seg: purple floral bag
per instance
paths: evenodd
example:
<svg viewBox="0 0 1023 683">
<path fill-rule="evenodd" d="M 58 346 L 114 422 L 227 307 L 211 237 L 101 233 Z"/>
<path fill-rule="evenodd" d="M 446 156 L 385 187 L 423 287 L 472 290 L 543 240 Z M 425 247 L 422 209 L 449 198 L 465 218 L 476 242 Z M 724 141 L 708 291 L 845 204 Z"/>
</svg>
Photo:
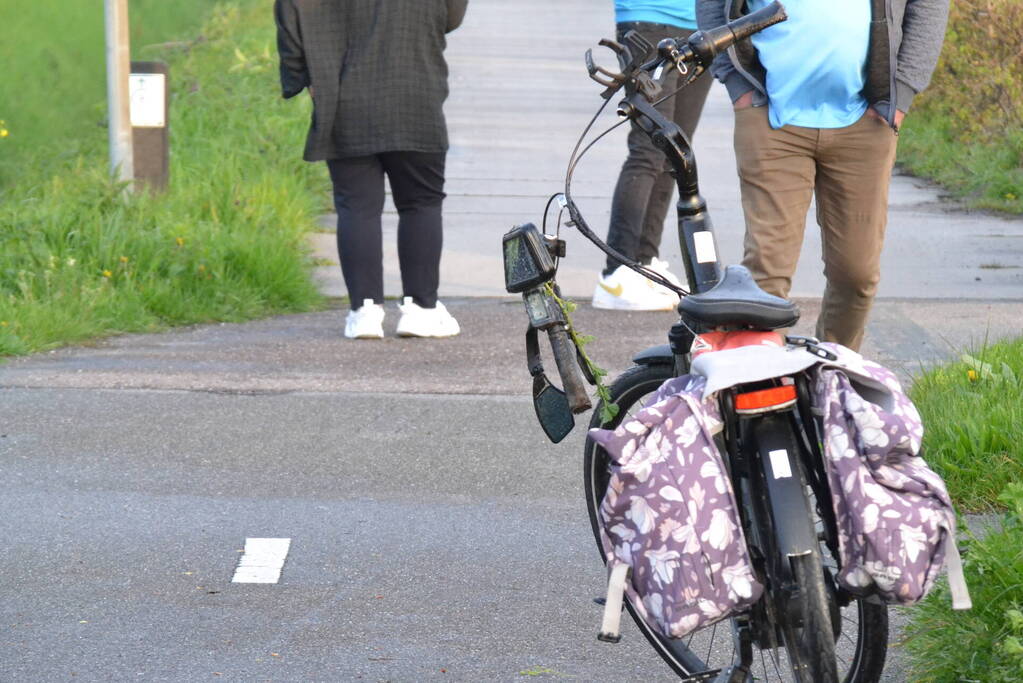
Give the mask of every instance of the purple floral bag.
<svg viewBox="0 0 1023 683">
<path fill-rule="evenodd" d="M 712 434 L 721 428 L 716 399 L 703 400 L 704 378 L 686 376 L 666 381 L 643 410 L 613 431 L 593 429 L 589 436 L 606 450 L 613 461 L 611 479 L 599 511 L 601 523 L 601 538 L 609 573 L 608 597 L 600 639 L 618 641 L 623 592 L 643 619 L 662 635 L 676 639 L 757 602 L 763 589 L 754 576 L 738 516 L 734 494 Z"/>
<path fill-rule="evenodd" d="M 824 449 L 837 524 L 841 566 L 837 579 L 842 586 L 856 594 L 875 593 L 889 603 L 910 604 L 922 599 L 932 587 L 946 559 L 954 609 L 970 609 L 970 601 L 955 539 L 956 517 L 944 483 L 919 455 L 923 429 L 919 414 L 892 372 L 835 343 L 825 345 L 837 355 L 836 367 L 825 365 L 818 368 L 814 388 L 814 407 L 822 414 L 824 426 Z"/>
</svg>

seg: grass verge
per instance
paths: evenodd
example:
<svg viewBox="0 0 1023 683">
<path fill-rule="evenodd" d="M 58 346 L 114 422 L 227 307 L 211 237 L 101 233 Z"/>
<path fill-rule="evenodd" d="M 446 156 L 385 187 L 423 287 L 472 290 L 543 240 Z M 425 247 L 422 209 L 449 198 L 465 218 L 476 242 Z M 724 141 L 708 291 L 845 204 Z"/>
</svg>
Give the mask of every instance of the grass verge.
<svg viewBox="0 0 1023 683">
<path fill-rule="evenodd" d="M 913 621 L 908 627 L 905 645 L 910 654 L 913 681 L 936 683 L 959 681 L 983 681 L 987 683 L 1017 683 L 1023 680 L 1023 484 L 1017 483 L 1007 488 L 1001 500 L 1009 509 L 1000 529 L 993 529 L 982 538 L 973 538 L 966 545 L 964 572 L 971 594 L 973 609 L 962 612 L 953 612 L 947 584 L 943 580 L 915 611 Z"/>
<path fill-rule="evenodd" d="M 973 207 L 1023 215 L 1023 49 L 1023 4 L 1016 0 L 953 0 L 950 7 L 949 26 L 942 55 L 929 88 L 920 96 L 906 120 L 899 146 L 899 162 L 910 172 L 937 181 Z"/>
<path fill-rule="evenodd" d="M 20 354 L 117 332 L 154 330 L 169 325 L 218 320 L 241 320 L 280 312 L 311 310 L 324 303 L 309 278 L 311 263 L 303 240 L 326 193 L 323 170 L 300 161 L 308 104 L 283 103 L 277 93 L 272 21 L 263 3 L 218 4 L 195 39 L 148 51 L 142 58 L 167 60 L 171 74 L 171 187 L 164 195 L 127 194 L 107 179 L 104 131 L 83 132 L 75 159 L 66 159 L 54 172 L 27 171 L 0 199 L 0 354 Z"/>
<path fill-rule="evenodd" d="M 961 361 L 930 370 L 915 380 L 909 394 L 920 412 L 925 426 L 923 452 L 928 462 L 945 480 L 952 498 L 962 510 L 983 511 L 999 507 L 998 496 L 1010 482 L 1023 482 L 1023 376 L 1023 338 L 990 345 L 971 354 L 964 354 Z"/>
</svg>

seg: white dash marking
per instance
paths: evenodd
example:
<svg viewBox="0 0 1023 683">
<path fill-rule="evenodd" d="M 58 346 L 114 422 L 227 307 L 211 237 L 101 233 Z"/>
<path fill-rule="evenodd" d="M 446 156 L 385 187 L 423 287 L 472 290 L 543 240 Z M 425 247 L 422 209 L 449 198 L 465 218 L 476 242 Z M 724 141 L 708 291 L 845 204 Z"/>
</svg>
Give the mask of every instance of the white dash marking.
<svg viewBox="0 0 1023 683">
<path fill-rule="evenodd" d="M 249 583 L 274 584 L 279 581 L 282 569 L 290 548 L 291 538 L 246 538 L 244 551 L 232 579 L 232 583 Z"/>
</svg>

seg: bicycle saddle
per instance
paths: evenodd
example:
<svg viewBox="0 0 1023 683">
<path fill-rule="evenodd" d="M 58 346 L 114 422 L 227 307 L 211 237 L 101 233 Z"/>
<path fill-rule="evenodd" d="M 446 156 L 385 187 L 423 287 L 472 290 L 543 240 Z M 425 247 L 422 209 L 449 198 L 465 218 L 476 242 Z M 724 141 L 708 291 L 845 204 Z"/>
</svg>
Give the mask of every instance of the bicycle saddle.
<svg viewBox="0 0 1023 683">
<path fill-rule="evenodd" d="M 798 321 L 800 313 L 797 306 L 790 301 L 764 292 L 754 281 L 748 269 L 740 265 L 731 265 L 726 268 L 720 281 L 708 291 L 683 297 L 678 307 L 679 313 L 698 322 L 714 327 L 727 326 L 742 326 L 768 330 L 792 326 Z"/>
</svg>

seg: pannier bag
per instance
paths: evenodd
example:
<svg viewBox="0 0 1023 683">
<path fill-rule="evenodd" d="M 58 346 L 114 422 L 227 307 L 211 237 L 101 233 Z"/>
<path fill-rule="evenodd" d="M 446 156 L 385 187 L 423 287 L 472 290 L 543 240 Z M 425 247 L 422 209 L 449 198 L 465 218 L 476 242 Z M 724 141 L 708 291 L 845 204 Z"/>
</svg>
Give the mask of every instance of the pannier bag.
<svg viewBox="0 0 1023 683">
<path fill-rule="evenodd" d="M 752 570 L 731 484 L 712 436 L 722 428 L 715 390 L 743 381 L 733 370 L 744 365 L 745 348 L 707 353 L 735 356 L 708 376 L 690 375 L 666 381 L 643 409 L 613 431 L 592 429 L 588 436 L 605 449 L 612 460 L 611 478 L 599 511 L 601 541 L 609 574 L 608 591 L 600 640 L 618 641 L 623 593 L 646 623 L 666 637 L 677 638 L 743 610 L 758 600 L 763 590 Z M 787 368 L 781 374 L 807 370 L 813 381 L 813 408 L 822 417 L 824 454 L 838 530 L 840 570 L 836 578 L 843 587 L 857 595 L 876 595 L 888 603 L 911 604 L 927 595 L 946 560 L 954 609 L 969 609 L 971 605 L 955 540 L 956 516 L 943 481 L 919 456 L 923 427 L 918 413 L 891 371 L 838 344 L 821 344 L 832 353 L 827 361 L 808 354 L 805 363 L 791 355 L 802 349 L 769 348 L 759 343 L 750 347 L 761 375 L 769 367 Z"/>
<path fill-rule="evenodd" d="M 608 595 L 599 639 L 618 642 L 623 593 L 648 625 L 668 638 L 680 638 L 695 630 L 722 619 L 758 601 L 763 589 L 754 576 L 738 515 L 734 493 L 712 435 L 722 427 L 715 398 L 703 400 L 704 378 L 696 376 L 685 376 L 666 381 L 645 408 L 614 430 L 590 430 L 590 437 L 607 451 L 613 463 L 609 485 L 599 511 L 601 540 L 609 573 Z"/>
<path fill-rule="evenodd" d="M 841 567 L 836 579 L 849 591 L 859 595 L 875 593 L 889 603 L 910 604 L 922 599 L 929 591 L 947 559 L 949 584 L 954 609 L 969 609 L 971 605 L 955 539 L 957 518 L 943 481 L 919 456 L 923 430 L 920 416 L 891 371 L 838 344 L 822 344 L 839 356 L 835 363 L 818 366 L 814 386 L 814 407 L 823 416 L 825 457 L 837 523 Z"/>
</svg>

